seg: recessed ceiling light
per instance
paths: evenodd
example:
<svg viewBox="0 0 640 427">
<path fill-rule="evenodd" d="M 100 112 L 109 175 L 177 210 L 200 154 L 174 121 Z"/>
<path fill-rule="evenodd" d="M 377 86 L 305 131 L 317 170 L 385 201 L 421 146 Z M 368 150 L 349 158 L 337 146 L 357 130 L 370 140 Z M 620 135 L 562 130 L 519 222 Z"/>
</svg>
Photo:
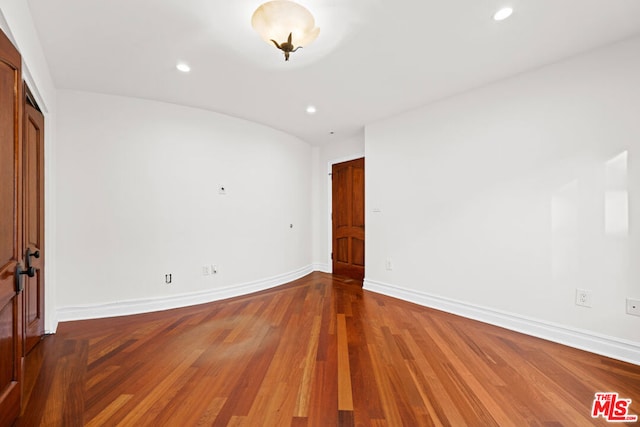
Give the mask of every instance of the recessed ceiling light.
<svg viewBox="0 0 640 427">
<path fill-rule="evenodd" d="M 501 21 L 506 19 L 513 14 L 513 9 L 509 7 L 506 7 L 501 9 L 494 14 L 493 19 L 497 21 Z"/>
<path fill-rule="evenodd" d="M 180 63 L 177 64 L 176 67 L 179 71 L 187 73 L 188 72 L 192 69 L 190 67 L 188 64 L 180 62 Z"/>
<path fill-rule="evenodd" d="M 315 114 L 317 111 L 316 107 L 312 105 L 308 105 L 310 106 L 307 106 L 306 111 L 308 114 Z"/>
</svg>

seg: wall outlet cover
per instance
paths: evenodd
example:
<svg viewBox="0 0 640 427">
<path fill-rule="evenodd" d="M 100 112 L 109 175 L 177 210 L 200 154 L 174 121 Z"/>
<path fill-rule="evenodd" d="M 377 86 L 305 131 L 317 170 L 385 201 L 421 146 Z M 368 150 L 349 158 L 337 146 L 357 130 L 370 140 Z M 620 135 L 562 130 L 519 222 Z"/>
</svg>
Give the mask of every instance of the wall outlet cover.
<svg viewBox="0 0 640 427">
<path fill-rule="evenodd" d="M 627 298 L 626 301 L 626 313 L 632 315 L 640 316 L 640 299 Z"/>
<path fill-rule="evenodd" d="M 576 289 L 576 299 L 575 304 L 579 306 L 588 307 L 592 307 L 592 291 L 588 290 L 580 289 Z"/>
</svg>

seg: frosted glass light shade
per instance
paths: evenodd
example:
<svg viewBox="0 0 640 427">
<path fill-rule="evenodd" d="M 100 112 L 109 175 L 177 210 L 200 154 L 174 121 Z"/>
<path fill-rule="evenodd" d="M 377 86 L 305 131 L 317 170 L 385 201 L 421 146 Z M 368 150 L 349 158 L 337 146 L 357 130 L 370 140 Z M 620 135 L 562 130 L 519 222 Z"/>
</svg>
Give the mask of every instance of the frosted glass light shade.
<svg viewBox="0 0 640 427">
<path fill-rule="evenodd" d="M 313 42 L 318 36 L 320 29 L 316 27 L 314 19 L 310 12 L 302 6 L 294 2 L 286 0 L 275 0 L 263 4 L 257 8 L 252 17 L 251 23 L 254 29 L 264 41 L 273 46 L 272 39 L 279 43 L 286 42 L 291 33 L 293 47 L 306 46 Z"/>
</svg>

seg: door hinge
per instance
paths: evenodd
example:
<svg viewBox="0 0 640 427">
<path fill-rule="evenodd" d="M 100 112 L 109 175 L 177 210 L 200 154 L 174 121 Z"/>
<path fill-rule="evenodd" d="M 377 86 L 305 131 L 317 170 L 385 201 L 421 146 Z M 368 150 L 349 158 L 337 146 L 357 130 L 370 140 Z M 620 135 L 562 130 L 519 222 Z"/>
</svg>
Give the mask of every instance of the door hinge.
<svg viewBox="0 0 640 427">
<path fill-rule="evenodd" d="M 331 254 L 331 260 L 333 260 L 333 251 Z"/>
</svg>

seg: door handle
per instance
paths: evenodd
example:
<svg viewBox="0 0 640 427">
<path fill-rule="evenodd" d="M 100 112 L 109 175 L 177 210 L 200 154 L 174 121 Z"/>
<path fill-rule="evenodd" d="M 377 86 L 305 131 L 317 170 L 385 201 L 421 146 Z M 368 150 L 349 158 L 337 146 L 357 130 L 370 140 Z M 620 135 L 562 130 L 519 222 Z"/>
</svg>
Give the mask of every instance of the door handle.
<svg viewBox="0 0 640 427">
<path fill-rule="evenodd" d="M 37 259 L 40 258 L 40 251 L 38 250 L 32 253 L 30 248 L 26 249 L 26 253 L 25 257 L 26 261 L 27 269 L 32 268 L 31 265 L 31 257 L 33 257 Z M 32 277 L 34 276 L 30 276 L 28 277 Z"/>
<path fill-rule="evenodd" d="M 22 279 L 22 275 L 26 275 L 29 277 L 34 277 L 36 271 L 34 267 L 30 267 L 25 270 L 22 269 L 22 264 L 18 263 L 15 270 L 15 287 L 16 293 L 21 293 L 24 288 Z"/>
</svg>

